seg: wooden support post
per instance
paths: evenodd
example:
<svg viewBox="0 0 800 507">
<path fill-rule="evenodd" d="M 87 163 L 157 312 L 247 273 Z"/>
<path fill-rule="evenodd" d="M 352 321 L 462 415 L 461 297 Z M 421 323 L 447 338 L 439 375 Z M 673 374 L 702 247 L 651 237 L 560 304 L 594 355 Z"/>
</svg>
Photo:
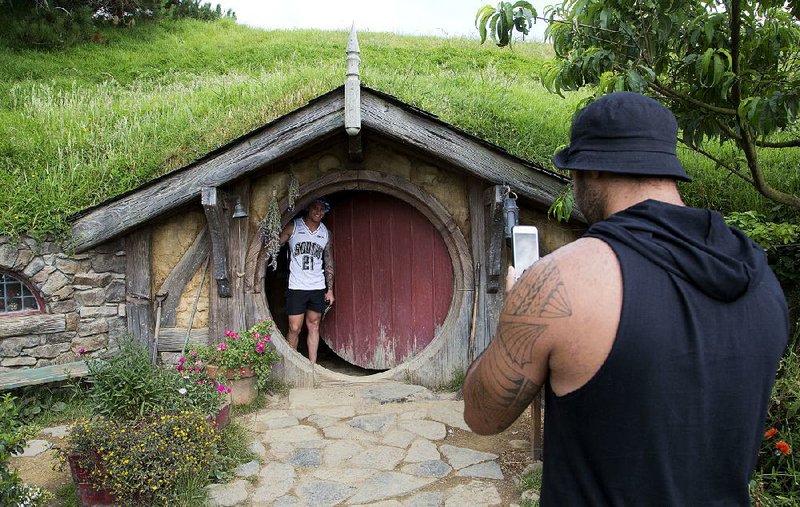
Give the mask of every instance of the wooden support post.
<svg viewBox="0 0 800 507">
<path fill-rule="evenodd" d="M 534 399 L 531 408 L 532 429 L 531 440 L 531 453 L 532 461 L 542 460 L 543 456 L 543 437 L 542 430 L 543 426 L 542 413 L 542 392 L 540 391 Z"/>
<path fill-rule="evenodd" d="M 226 298 L 231 297 L 230 279 L 226 246 L 228 242 L 228 217 L 224 216 L 225 206 L 223 193 L 217 187 L 203 187 L 201 201 L 206 215 L 211 243 L 212 259 L 212 271 L 219 297 Z"/>
<path fill-rule="evenodd" d="M 485 190 L 486 222 L 486 252 L 487 293 L 495 293 L 501 290 L 501 285 L 504 279 L 503 272 L 503 243 L 504 227 L 503 204 L 503 187 L 498 184 Z"/>
<path fill-rule="evenodd" d="M 250 183 L 246 180 L 237 185 L 234 190 L 230 192 L 230 196 L 216 188 L 203 189 L 203 204 L 208 221 L 209 236 L 211 240 L 212 277 L 209 306 L 210 314 L 209 332 L 211 342 L 215 343 L 222 339 L 226 329 L 241 330 L 246 327 L 245 310 L 245 267 L 248 243 L 250 235 L 249 220 L 245 217 L 233 219 L 233 206 L 224 206 L 225 199 L 233 200 L 233 196 L 238 197 L 244 210 L 249 208 Z"/>
<path fill-rule="evenodd" d="M 246 259 L 250 236 L 249 221 L 246 217 L 236 218 L 228 216 L 230 231 L 227 249 L 231 272 L 231 295 L 229 312 L 231 328 L 237 330 L 244 329 L 246 325 L 245 312 L 245 285 Z M 233 193 L 238 196 L 244 209 L 250 209 L 250 183 L 248 179 L 236 185 Z"/>
<path fill-rule="evenodd" d="M 486 279 L 484 275 L 486 263 L 486 255 L 484 189 L 484 184 L 476 178 L 470 178 L 468 187 L 470 215 L 470 231 L 472 255 L 475 266 L 475 293 L 472 297 L 476 298 L 472 323 L 473 329 L 470 335 L 472 339 L 469 345 L 469 362 L 473 361 L 486 346 L 487 333 L 488 329 L 486 318 Z"/>
<path fill-rule="evenodd" d="M 128 332 L 134 339 L 147 346 L 152 354 L 153 348 L 154 317 L 152 312 L 151 275 L 151 231 L 147 228 L 134 231 L 128 235 L 125 240 L 126 260 L 126 309 Z"/>
</svg>

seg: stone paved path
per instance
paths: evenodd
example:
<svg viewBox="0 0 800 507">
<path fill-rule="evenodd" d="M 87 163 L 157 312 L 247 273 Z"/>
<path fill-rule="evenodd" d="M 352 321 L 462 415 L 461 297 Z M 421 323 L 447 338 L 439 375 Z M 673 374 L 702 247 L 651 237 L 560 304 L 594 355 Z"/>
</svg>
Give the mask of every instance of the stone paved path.
<svg viewBox="0 0 800 507">
<path fill-rule="evenodd" d="M 470 431 L 463 419 L 463 401 L 457 401 L 453 393 L 434 393 L 423 387 L 396 383 L 381 383 L 294 389 L 286 396 L 272 398 L 266 409 L 236 418 L 255 436 L 250 448 L 263 459 L 241 465 L 236 470 L 237 480 L 209 486 L 209 506 L 342 506 L 475 507 L 501 505 L 502 497 L 497 488 L 514 478 L 504 477 L 495 454 L 453 445 L 454 428 Z M 20 458 L 52 453 L 50 441 L 31 440 Z M 42 431 L 54 437 L 64 436 L 69 428 L 62 426 Z M 511 441 L 527 446 L 526 440 Z"/>
<path fill-rule="evenodd" d="M 291 390 L 287 399 L 276 400 L 263 410 L 236 419 L 257 436 L 250 448 L 263 457 L 263 466 L 255 461 L 241 466 L 235 471 L 239 479 L 226 484 L 209 486 L 210 505 L 219 506 L 348 506 L 369 505 L 387 507 L 401 506 L 418 507 L 438 506 L 453 507 L 501 505 L 501 497 L 496 486 L 506 479 L 496 461 L 497 455 L 446 444 L 446 438 L 453 428 L 468 429 L 463 419 L 463 401 L 456 401 L 451 393 L 433 393 L 423 387 L 392 383 Z"/>
</svg>

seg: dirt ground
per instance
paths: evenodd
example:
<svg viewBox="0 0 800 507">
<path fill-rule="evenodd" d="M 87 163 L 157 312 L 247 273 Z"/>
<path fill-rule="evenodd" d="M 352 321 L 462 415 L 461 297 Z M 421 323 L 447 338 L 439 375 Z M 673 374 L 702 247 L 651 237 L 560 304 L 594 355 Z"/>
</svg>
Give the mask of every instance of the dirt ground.
<svg viewBox="0 0 800 507">
<path fill-rule="evenodd" d="M 504 481 L 496 481 L 495 485 L 502 498 L 502 505 L 507 506 L 514 503 L 519 503 L 519 492 L 514 478 L 519 476 L 527 465 L 531 463 L 531 454 L 530 445 L 518 450 L 509 443 L 514 440 L 526 440 L 530 443 L 532 423 L 530 410 L 526 410 L 512 426 L 502 433 L 491 436 L 480 436 L 454 427 L 442 443 L 493 453 L 499 455 L 498 462 L 505 477 Z M 17 469 L 25 483 L 42 487 L 54 493 L 72 482 L 68 466 L 60 471 L 53 466 L 57 463 L 54 451 L 50 450 L 34 457 L 24 458 L 12 458 L 10 462 L 12 469 Z M 463 483 L 463 479 L 453 477 L 435 482 L 435 489 L 444 491 L 459 483 Z M 41 434 L 35 438 L 49 441 L 55 445 L 59 445 L 60 439 Z M 56 500 L 48 507 L 61 507 L 60 502 Z M 432 490 L 429 486 L 426 490 Z"/>
</svg>

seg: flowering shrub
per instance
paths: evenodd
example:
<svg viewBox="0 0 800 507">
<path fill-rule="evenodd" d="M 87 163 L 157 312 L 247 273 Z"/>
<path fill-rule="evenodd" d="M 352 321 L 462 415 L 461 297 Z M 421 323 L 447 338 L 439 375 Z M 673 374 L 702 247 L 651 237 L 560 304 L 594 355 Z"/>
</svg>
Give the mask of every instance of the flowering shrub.
<svg viewBox="0 0 800 507">
<path fill-rule="evenodd" d="M 112 493 L 122 504 L 149 505 L 168 505 L 172 503 L 176 485 L 181 481 L 190 477 L 207 477 L 211 469 L 219 440 L 219 435 L 207 421 L 205 415 L 198 412 L 184 411 L 179 413 L 134 420 L 120 421 L 104 418 L 81 420 L 74 425 L 65 442 L 57 451 L 62 468 L 71 456 L 87 473 L 92 483 Z"/>
<path fill-rule="evenodd" d="M 264 389 L 268 383 L 270 378 L 272 365 L 279 361 L 280 357 L 271 342 L 271 334 L 274 328 L 272 321 L 263 321 L 246 330 L 238 333 L 231 330 L 226 331 L 224 340 L 217 345 L 201 346 L 191 349 L 188 360 L 193 361 L 199 361 L 216 366 L 233 373 L 235 378 L 239 378 L 243 369 L 249 368 L 258 376 L 258 389 Z"/>
<path fill-rule="evenodd" d="M 800 354 L 793 350 L 788 351 L 781 363 L 767 416 L 767 427 L 760 452 L 756 473 L 751 484 L 752 494 L 757 505 L 796 505 L 796 493 L 800 488 L 800 463 L 796 459 L 793 447 L 800 442 L 800 429 L 797 416 L 800 411 Z"/>
</svg>

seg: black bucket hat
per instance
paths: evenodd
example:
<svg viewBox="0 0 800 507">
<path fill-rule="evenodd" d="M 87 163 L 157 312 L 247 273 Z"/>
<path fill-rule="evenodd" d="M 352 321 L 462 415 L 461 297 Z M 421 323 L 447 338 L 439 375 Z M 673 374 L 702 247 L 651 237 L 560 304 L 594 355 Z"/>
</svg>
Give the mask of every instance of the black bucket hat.
<svg viewBox="0 0 800 507">
<path fill-rule="evenodd" d="M 331 206 L 327 200 L 321 197 L 317 197 L 309 203 L 306 209 L 310 209 L 310 208 L 313 204 L 318 203 L 322 205 L 323 206 L 326 213 L 330 211 L 331 210 Z"/>
<path fill-rule="evenodd" d="M 602 97 L 578 112 L 572 123 L 570 145 L 556 153 L 553 159 L 554 164 L 560 169 L 595 171 L 673 178 L 685 181 L 692 181 L 676 156 L 677 123 L 671 111 L 652 98 L 632 92 L 616 92 Z"/>
</svg>

